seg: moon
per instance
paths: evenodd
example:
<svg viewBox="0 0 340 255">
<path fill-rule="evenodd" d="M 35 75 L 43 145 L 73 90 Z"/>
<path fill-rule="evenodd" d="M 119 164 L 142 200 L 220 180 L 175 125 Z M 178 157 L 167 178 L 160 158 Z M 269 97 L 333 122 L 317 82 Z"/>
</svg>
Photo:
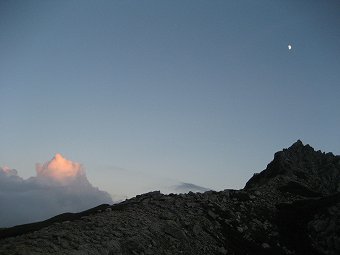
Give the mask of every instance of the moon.
<svg viewBox="0 0 340 255">
<path fill-rule="evenodd" d="M 290 44 L 288 44 L 288 50 L 291 50 L 292 49 L 292 45 Z"/>
</svg>

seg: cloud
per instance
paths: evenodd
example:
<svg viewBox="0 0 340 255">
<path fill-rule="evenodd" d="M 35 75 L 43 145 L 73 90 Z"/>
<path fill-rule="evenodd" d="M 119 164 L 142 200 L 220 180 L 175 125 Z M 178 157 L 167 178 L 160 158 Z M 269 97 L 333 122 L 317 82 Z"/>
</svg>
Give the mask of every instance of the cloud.
<svg viewBox="0 0 340 255">
<path fill-rule="evenodd" d="M 36 164 L 37 178 L 42 179 L 53 181 L 59 183 L 63 185 L 71 183 L 77 180 L 81 179 L 85 180 L 86 178 L 85 172 L 82 165 L 78 163 L 65 159 L 61 154 L 57 153 L 54 158 L 50 161 L 43 164 Z"/>
<path fill-rule="evenodd" d="M 195 184 L 182 182 L 183 183 L 177 184 L 179 185 L 175 185 L 171 188 L 174 190 L 174 193 L 187 193 L 191 191 L 192 192 L 205 192 L 211 190 L 211 189 L 196 185 Z"/>
<path fill-rule="evenodd" d="M 57 153 L 53 159 L 43 164 L 37 164 L 36 169 L 37 175 L 26 180 L 20 177 L 15 169 L 11 169 L 7 167 L 0 168 L 0 227 L 5 227 L 37 221 L 46 219 L 61 213 L 68 212 L 75 212 L 85 210 L 103 203 L 112 203 L 112 199 L 108 193 L 93 187 L 87 179 L 85 171 L 81 164 L 66 159 L 61 155 Z"/>
</svg>

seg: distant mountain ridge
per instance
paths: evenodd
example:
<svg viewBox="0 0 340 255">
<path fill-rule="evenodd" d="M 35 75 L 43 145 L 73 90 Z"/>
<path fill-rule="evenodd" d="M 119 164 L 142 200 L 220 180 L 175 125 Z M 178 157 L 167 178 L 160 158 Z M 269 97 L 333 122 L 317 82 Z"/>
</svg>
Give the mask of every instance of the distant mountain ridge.
<svg viewBox="0 0 340 255">
<path fill-rule="evenodd" d="M 231 254 L 235 255 L 258 254 L 282 254 L 340 255 L 340 157 L 318 151 L 298 140 L 290 147 L 276 153 L 272 162 L 260 173 L 253 176 L 241 190 L 208 191 L 203 193 L 172 194 L 164 195 L 157 191 L 140 195 L 115 205 L 105 205 L 77 214 L 63 214 L 43 222 L 19 226 L 0 230 L 0 254 L 103 254 L 108 255 L 119 254 L 123 255 L 132 254 Z"/>
</svg>

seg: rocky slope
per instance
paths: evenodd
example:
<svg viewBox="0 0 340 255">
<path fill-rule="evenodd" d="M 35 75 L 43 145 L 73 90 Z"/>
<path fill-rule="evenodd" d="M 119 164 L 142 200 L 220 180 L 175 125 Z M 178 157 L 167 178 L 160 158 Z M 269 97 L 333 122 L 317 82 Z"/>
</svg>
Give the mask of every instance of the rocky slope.
<svg viewBox="0 0 340 255">
<path fill-rule="evenodd" d="M 172 194 L 166 195 L 156 192 L 144 194 L 115 205 L 105 205 L 77 214 L 62 214 L 46 221 L 0 230 L 0 254 L 139 254 L 262 254 L 340 254 L 340 157 L 330 153 L 324 154 L 298 141 L 289 148 L 275 154 L 274 160 L 260 173 L 253 176 L 242 190 L 209 191 L 204 193 Z"/>
</svg>

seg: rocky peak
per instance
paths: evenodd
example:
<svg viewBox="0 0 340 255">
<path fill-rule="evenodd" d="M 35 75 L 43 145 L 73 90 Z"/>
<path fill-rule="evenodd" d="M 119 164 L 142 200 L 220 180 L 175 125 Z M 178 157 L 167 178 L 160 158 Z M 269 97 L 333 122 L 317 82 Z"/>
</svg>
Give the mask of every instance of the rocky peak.
<svg viewBox="0 0 340 255">
<path fill-rule="evenodd" d="M 335 156 L 331 153 L 326 153 L 319 151 L 315 151 L 309 144 L 305 145 L 299 140 L 287 149 L 275 153 L 273 161 L 269 163 L 266 169 L 260 173 L 253 176 L 247 183 L 244 189 L 251 189 L 258 188 L 262 186 L 275 183 L 276 188 L 282 188 L 288 185 L 299 186 L 303 189 L 309 189 L 314 194 L 331 194 L 340 191 L 340 156 Z"/>
</svg>

